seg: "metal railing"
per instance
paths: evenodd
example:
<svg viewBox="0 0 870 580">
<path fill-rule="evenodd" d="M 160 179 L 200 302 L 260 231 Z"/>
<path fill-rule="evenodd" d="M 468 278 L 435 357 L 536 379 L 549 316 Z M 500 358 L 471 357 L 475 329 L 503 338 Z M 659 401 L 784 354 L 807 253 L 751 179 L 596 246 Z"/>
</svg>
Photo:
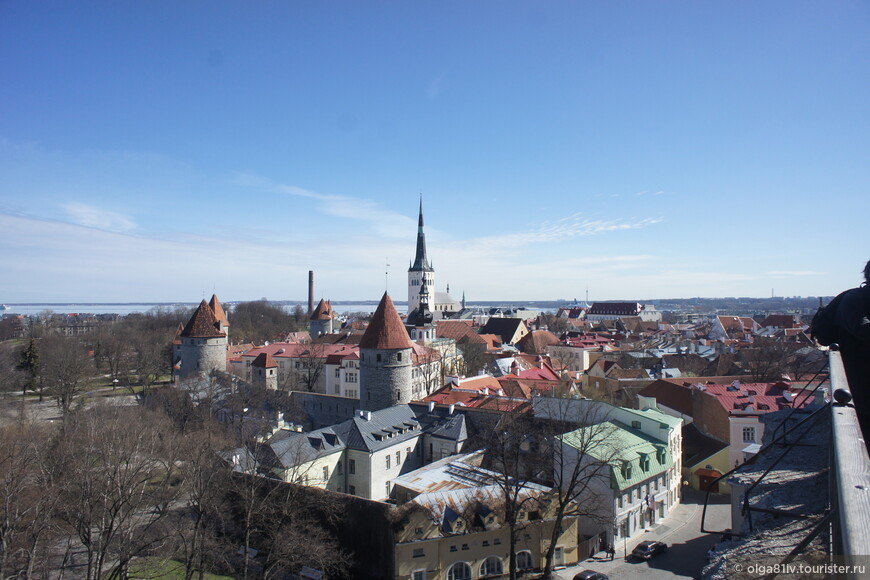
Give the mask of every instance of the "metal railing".
<svg viewBox="0 0 870 580">
<path fill-rule="evenodd" d="M 781 453 L 755 482 L 745 490 L 742 500 L 744 513 L 752 530 L 752 511 L 796 518 L 806 518 L 807 514 L 750 506 L 750 493 L 789 451 L 798 445 L 818 417 L 829 411 L 831 418 L 830 493 L 827 509 L 821 514 L 822 518 L 806 538 L 801 539 L 782 563 L 788 563 L 804 550 L 808 544 L 826 530 L 831 532 L 830 555 L 837 563 L 851 565 L 866 564 L 866 557 L 863 561 L 858 557 L 870 555 L 870 457 L 859 423 L 839 350 L 834 344 L 829 351 L 827 365 L 832 396 L 831 402 L 809 414 L 795 424 L 785 427 L 787 421 L 783 421 L 781 431 L 757 454 L 742 465 L 754 463 L 758 457 L 780 446 Z M 701 520 L 701 532 L 741 537 L 739 530 L 710 530 L 705 527 L 707 507 L 710 494 L 708 487 Z M 711 485 L 729 477 L 743 465 L 719 476 Z M 847 578 L 859 578 L 856 574 L 847 574 Z M 788 434 L 796 437 L 785 443 Z M 813 391 L 811 396 L 823 383 L 819 382 Z"/>
<path fill-rule="evenodd" d="M 845 399 L 851 400 L 851 395 L 840 352 L 832 347 L 829 353 L 829 365 L 832 390 L 834 401 L 847 401 L 832 405 L 831 503 L 836 512 L 836 520 L 832 530 L 832 550 L 834 555 L 842 556 L 847 564 L 857 564 L 856 556 L 870 555 L 870 458 L 865 440 L 862 434 L 855 408 Z"/>
</svg>

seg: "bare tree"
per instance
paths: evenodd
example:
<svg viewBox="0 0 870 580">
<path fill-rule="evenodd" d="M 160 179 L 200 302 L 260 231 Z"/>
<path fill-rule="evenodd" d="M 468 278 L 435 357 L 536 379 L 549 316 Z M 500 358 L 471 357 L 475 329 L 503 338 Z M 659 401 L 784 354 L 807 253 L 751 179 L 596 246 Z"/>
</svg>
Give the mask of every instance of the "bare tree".
<svg viewBox="0 0 870 580">
<path fill-rule="evenodd" d="M 227 511 L 224 496 L 229 481 L 229 469 L 218 453 L 229 446 L 228 439 L 222 435 L 222 427 L 207 419 L 200 429 L 188 433 L 183 437 L 181 470 L 185 507 L 177 514 L 175 527 L 179 545 L 178 550 L 185 566 L 185 580 L 190 580 L 196 576 L 201 580 L 205 572 L 220 559 L 222 554 L 226 552 L 226 547 L 220 539 L 219 533 L 224 526 L 222 521 Z"/>
<path fill-rule="evenodd" d="M 49 440 L 49 429 L 22 422 L 0 429 L 0 578 L 22 577 L 30 578 L 37 574 L 36 563 L 48 560 L 45 552 L 48 533 L 52 526 L 52 518 L 57 500 L 55 494 L 43 486 L 42 471 L 45 450 Z"/>
<path fill-rule="evenodd" d="M 176 438 L 168 436 L 172 427 L 163 415 L 136 407 L 99 407 L 79 415 L 68 422 L 52 453 L 52 484 L 61 500 L 59 507 L 59 518 L 83 546 L 87 557 L 86 576 L 88 580 L 125 578 L 130 561 L 134 556 L 161 545 L 170 534 L 163 526 L 170 506 L 177 497 L 179 490 Z"/>
<path fill-rule="evenodd" d="M 298 358 L 292 359 L 293 368 L 290 369 L 286 379 L 286 384 L 290 390 L 313 392 L 317 390 L 324 376 L 327 346 L 325 343 L 319 343 L 315 342 L 307 345 Z"/>
<path fill-rule="evenodd" d="M 616 427 L 607 421 L 603 408 L 595 403 L 566 399 L 549 399 L 551 411 L 555 411 L 550 420 L 541 424 L 541 430 L 552 443 L 553 473 L 553 485 L 550 508 L 554 521 L 541 579 L 551 579 L 555 551 L 563 521 L 567 517 L 582 517 L 602 525 L 612 521 L 612 515 L 607 508 L 607 495 L 601 492 L 607 487 L 612 462 L 618 455 L 618 450 L 611 443 Z"/>
<path fill-rule="evenodd" d="M 65 419 L 67 417 L 75 400 L 84 388 L 84 381 L 93 374 L 94 367 L 83 345 L 77 339 L 58 336 L 49 336 L 40 341 L 40 363 L 42 376 L 48 391 L 56 400 Z"/>
<path fill-rule="evenodd" d="M 499 504 L 495 506 L 509 531 L 509 579 L 516 580 L 518 571 L 516 557 L 516 547 L 520 531 L 527 525 L 521 516 L 523 512 L 534 511 L 538 509 L 539 494 L 529 493 L 529 484 L 544 478 L 544 473 L 548 468 L 546 458 L 550 455 L 540 447 L 546 443 L 535 428 L 531 417 L 518 407 L 503 413 L 496 426 L 485 436 L 486 453 L 484 466 L 488 468 L 487 483 L 498 489 Z"/>
</svg>

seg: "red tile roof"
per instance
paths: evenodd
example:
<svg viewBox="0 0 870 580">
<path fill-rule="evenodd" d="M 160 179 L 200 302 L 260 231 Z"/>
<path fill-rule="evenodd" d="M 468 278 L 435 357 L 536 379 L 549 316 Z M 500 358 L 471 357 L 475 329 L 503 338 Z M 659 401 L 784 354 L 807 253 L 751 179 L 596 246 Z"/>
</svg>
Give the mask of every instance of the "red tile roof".
<svg viewBox="0 0 870 580">
<path fill-rule="evenodd" d="M 388 350 L 413 348 L 413 344 L 403 323 L 389 295 L 385 292 L 359 344 L 360 348 L 369 349 L 384 349 Z"/>
<path fill-rule="evenodd" d="M 215 294 L 213 294 L 209 302 L 209 305 L 213 312 L 215 316 L 215 318 L 225 326 L 230 326 L 225 312 L 219 300 Z"/>
<path fill-rule="evenodd" d="M 740 383 L 736 381 L 732 384 L 704 384 L 704 393 L 714 397 L 729 413 L 752 414 L 760 414 L 795 407 L 794 401 L 797 397 L 797 392 L 790 390 L 791 385 L 785 382 L 767 383 Z M 803 406 L 812 400 L 801 397 L 799 406 Z M 786 397 L 785 392 L 792 393 L 790 402 Z"/>
<path fill-rule="evenodd" d="M 258 355 L 256 359 L 252 362 L 252 366 L 256 367 L 271 368 L 277 368 L 278 365 L 270 354 L 263 352 Z"/>
<path fill-rule="evenodd" d="M 524 352 L 532 354 L 546 354 L 548 346 L 559 344 L 559 338 L 551 332 L 546 330 L 534 330 L 520 339 L 517 343 L 517 347 Z"/>
<path fill-rule="evenodd" d="M 331 302 L 321 299 L 318 305 L 311 315 L 310 320 L 330 320 L 334 318 L 334 312 L 331 305 Z"/>
<path fill-rule="evenodd" d="M 226 336 L 225 332 L 220 331 L 220 324 L 216 318 L 214 312 L 204 299 L 197 308 L 180 334 L 181 337 L 194 338 L 221 338 Z"/>
</svg>

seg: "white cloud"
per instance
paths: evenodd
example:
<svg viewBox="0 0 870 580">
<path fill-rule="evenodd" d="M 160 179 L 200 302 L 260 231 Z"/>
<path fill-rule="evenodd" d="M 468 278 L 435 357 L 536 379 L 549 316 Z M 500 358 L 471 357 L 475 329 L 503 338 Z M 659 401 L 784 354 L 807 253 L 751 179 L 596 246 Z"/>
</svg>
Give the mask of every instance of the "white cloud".
<svg viewBox="0 0 870 580">
<path fill-rule="evenodd" d="M 804 270 L 802 271 L 769 271 L 765 273 L 765 275 L 776 276 L 809 276 L 822 275 L 822 273 L 815 271 Z"/>
<path fill-rule="evenodd" d="M 412 232 L 415 224 L 413 219 L 394 211 L 385 208 L 379 203 L 370 200 L 341 195 L 319 193 L 295 186 L 279 184 L 258 176 L 247 174 L 239 174 L 235 180 L 237 184 L 261 189 L 280 194 L 306 198 L 319 202 L 317 210 L 326 215 L 340 218 L 365 222 L 371 229 L 379 235 L 395 238 L 408 236 L 408 231 Z"/>
<path fill-rule="evenodd" d="M 114 232 L 128 232 L 134 230 L 136 226 L 135 222 L 130 218 L 122 214 L 112 211 L 95 207 L 80 203 L 67 203 L 62 206 L 66 211 L 69 218 L 75 224 L 91 228 Z"/>
</svg>

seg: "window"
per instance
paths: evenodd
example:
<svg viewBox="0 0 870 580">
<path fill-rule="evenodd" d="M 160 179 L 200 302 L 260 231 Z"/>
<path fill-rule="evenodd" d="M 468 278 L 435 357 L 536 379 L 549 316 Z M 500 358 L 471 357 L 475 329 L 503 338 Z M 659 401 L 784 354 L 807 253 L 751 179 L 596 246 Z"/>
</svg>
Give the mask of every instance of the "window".
<svg viewBox="0 0 870 580">
<path fill-rule="evenodd" d="M 451 545 L 449 550 L 450 552 L 454 552 L 457 551 L 457 546 L 455 545 Z"/>
<path fill-rule="evenodd" d="M 469 545 L 467 544 L 462 544 L 462 550 L 465 551 L 469 549 Z"/>
<path fill-rule="evenodd" d="M 396 451 L 396 466 L 398 467 L 401 463 L 401 451 Z"/>
<path fill-rule="evenodd" d="M 355 460 L 351 459 L 349 462 L 349 473 L 351 474 L 355 474 Z"/>
<path fill-rule="evenodd" d="M 618 508 L 621 509 L 623 508 L 623 496 L 624 495 L 620 494 L 617 501 L 618 501 Z"/>
<path fill-rule="evenodd" d="M 387 482 L 385 484 L 385 494 L 388 498 L 390 495 L 390 484 L 391 483 Z"/>
<path fill-rule="evenodd" d="M 755 442 L 755 427 L 743 427 L 742 433 L 743 437 L 743 443 L 751 443 Z"/>
<path fill-rule="evenodd" d="M 355 486 L 351 485 L 350 487 L 349 485 L 349 494 L 352 495 L 356 495 L 356 493 Z"/>
<path fill-rule="evenodd" d="M 422 535 L 424 531 L 422 527 L 418 527 L 416 528 L 415 529 L 415 534 L 420 535 Z"/>
<path fill-rule="evenodd" d="M 516 558 L 517 568 L 520 570 L 533 569 L 532 557 L 530 552 L 526 551 L 516 553 Z"/>
<path fill-rule="evenodd" d="M 416 570 L 412 572 L 411 580 L 426 580 L 426 570 Z"/>
<path fill-rule="evenodd" d="M 337 475 L 342 475 L 343 473 L 342 463 L 339 462 L 336 467 L 337 471 Z"/>
<path fill-rule="evenodd" d="M 385 465 L 386 469 L 390 469 L 391 467 L 391 457 L 390 455 L 386 455 L 385 458 Z"/>
<path fill-rule="evenodd" d="M 472 571 L 470 565 L 464 562 L 457 562 L 450 567 L 447 576 L 447 580 L 472 580 Z"/>
<path fill-rule="evenodd" d="M 412 557 L 415 558 L 423 557 L 425 556 L 424 549 L 422 548 L 415 548 L 412 553 Z"/>
<path fill-rule="evenodd" d="M 341 369 L 337 368 L 335 370 L 335 377 L 338 378 L 340 377 L 340 370 Z M 282 369 L 283 367 L 283 361 L 282 363 Z"/>
<path fill-rule="evenodd" d="M 480 571 L 480 576 L 499 575 L 503 574 L 503 564 L 501 559 L 496 556 L 490 556 L 485 560 L 481 566 Z"/>
<path fill-rule="evenodd" d="M 495 545 L 499 545 L 501 544 L 501 540 L 500 538 L 496 538 L 493 540 L 493 544 Z"/>
<path fill-rule="evenodd" d="M 631 423 L 631 427 L 635 429 L 640 429 L 641 427 L 641 422 L 639 421 L 632 421 Z"/>
<path fill-rule="evenodd" d="M 377 362 L 381 362 L 382 358 L 382 356 L 380 353 L 376 355 L 376 358 Z"/>
<path fill-rule="evenodd" d="M 324 481 L 328 481 L 329 477 L 329 468 L 328 466 L 324 466 L 323 469 L 323 477 Z"/>
<path fill-rule="evenodd" d="M 402 361 L 402 353 L 397 353 L 397 361 Z"/>
</svg>

